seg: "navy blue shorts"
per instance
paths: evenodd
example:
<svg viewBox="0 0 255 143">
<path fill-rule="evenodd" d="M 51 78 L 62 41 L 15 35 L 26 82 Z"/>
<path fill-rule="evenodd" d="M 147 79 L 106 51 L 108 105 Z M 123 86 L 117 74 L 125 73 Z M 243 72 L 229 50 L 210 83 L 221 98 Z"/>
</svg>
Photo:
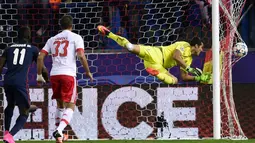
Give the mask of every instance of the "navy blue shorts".
<svg viewBox="0 0 255 143">
<path fill-rule="evenodd" d="M 26 87 L 15 86 L 9 85 L 4 85 L 5 94 L 8 105 L 9 104 L 17 105 L 20 108 L 29 108 L 30 106 L 30 99 L 28 91 Z"/>
</svg>

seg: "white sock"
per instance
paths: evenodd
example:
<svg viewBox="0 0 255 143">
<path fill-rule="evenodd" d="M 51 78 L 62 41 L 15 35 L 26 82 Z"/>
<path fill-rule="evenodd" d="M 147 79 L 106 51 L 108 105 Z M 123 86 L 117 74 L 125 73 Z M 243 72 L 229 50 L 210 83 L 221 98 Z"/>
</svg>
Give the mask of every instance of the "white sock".
<svg viewBox="0 0 255 143">
<path fill-rule="evenodd" d="M 70 122 L 72 118 L 73 114 L 73 110 L 70 108 L 68 108 L 64 110 L 63 115 L 61 119 L 60 123 L 57 129 L 59 132 L 60 133 L 62 133 L 64 129 Z"/>
<path fill-rule="evenodd" d="M 128 50 L 129 51 L 133 51 L 134 47 L 134 45 L 130 43 L 128 43 L 127 42 L 126 47 Z"/>
<path fill-rule="evenodd" d="M 55 126 L 58 127 L 61 119 L 63 115 L 64 109 L 60 108 L 58 108 L 56 109 L 55 118 Z"/>
</svg>

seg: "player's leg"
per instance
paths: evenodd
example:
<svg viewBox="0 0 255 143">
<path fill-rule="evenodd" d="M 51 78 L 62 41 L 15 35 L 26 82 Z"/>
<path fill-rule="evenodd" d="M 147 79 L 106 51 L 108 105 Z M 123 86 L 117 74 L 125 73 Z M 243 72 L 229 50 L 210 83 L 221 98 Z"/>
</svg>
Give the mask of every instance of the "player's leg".
<svg viewBox="0 0 255 143">
<path fill-rule="evenodd" d="M 50 79 L 52 86 L 53 93 L 52 98 L 52 99 L 56 99 L 57 103 L 57 106 L 55 114 L 55 124 L 57 128 L 58 124 L 59 126 L 60 120 L 62 117 L 64 109 L 64 105 L 63 104 L 62 105 L 60 101 L 61 99 L 61 90 L 60 77 L 62 76 L 51 76 Z"/>
<path fill-rule="evenodd" d="M 29 107 L 26 107 L 22 105 L 18 105 L 20 115 L 19 116 L 16 121 L 15 125 L 13 127 L 10 132 L 11 135 L 13 136 L 17 133 L 23 128 L 25 123 L 26 123 L 29 113 Z"/>
<path fill-rule="evenodd" d="M 10 131 L 11 120 L 13 115 L 13 111 L 15 106 L 14 94 L 12 88 L 9 86 L 4 86 L 5 93 L 6 99 L 8 104 L 4 111 L 5 118 L 4 119 L 5 131 Z"/>
<path fill-rule="evenodd" d="M 26 123 L 29 113 L 30 104 L 29 93 L 26 91 L 28 91 L 26 87 L 16 87 L 15 92 L 15 100 L 17 107 L 18 105 L 20 115 L 19 116 L 16 121 L 15 125 L 13 127 L 10 132 L 11 135 L 13 136 L 24 127 L 25 122 Z"/>
<path fill-rule="evenodd" d="M 144 64 L 147 72 L 152 75 L 157 77 L 158 79 L 167 84 L 174 84 L 178 83 L 178 79 L 167 71 L 162 65 L 164 64 L 163 61 L 163 55 L 160 49 L 150 46 L 140 46 L 140 52 L 138 56 L 142 59 L 144 60 Z"/>
<path fill-rule="evenodd" d="M 57 106 L 55 114 L 55 120 L 56 130 L 57 128 L 58 127 L 60 122 L 63 115 L 64 110 L 65 108 L 63 102 L 61 100 L 61 83 L 60 78 L 62 77 L 58 75 L 56 76 L 51 76 L 50 79 L 52 86 L 53 93 L 52 98 L 52 99 L 56 99 L 57 103 Z M 60 137 L 61 135 L 61 139 L 59 140 L 58 141 L 56 137 L 57 142 L 62 142 L 62 137 L 63 135 L 61 131 Z"/>
<path fill-rule="evenodd" d="M 65 107 L 65 109 L 60 123 L 57 129 L 58 131 L 62 132 L 64 129 L 70 122 L 72 118 L 73 112 L 74 112 L 77 95 L 76 78 L 71 76 L 63 76 L 63 78 L 61 80 L 61 100 L 63 103 Z"/>
<path fill-rule="evenodd" d="M 141 45 L 138 47 L 140 47 L 140 51 L 138 56 L 145 61 L 148 61 L 146 62 L 152 64 L 156 65 L 155 64 L 159 65 L 163 65 L 163 55 L 160 49 L 156 47 L 151 46 L 147 46 Z"/>
<path fill-rule="evenodd" d="M 62 141 L 60 140 L 65 140 L 65 136 L 62 133 L 64 129 L 70 122 L 72 118 L 75 107 L 75 103 L 77 98 L 76 79 L 75 77 L 71 76 L 61 76 L 61 97 L 59 103 L 59 104 L 64 106 L 65 108 L 63 112 L 63 115 L 59 124 L 56 131 L 53 134 L 54 137 L 60 142 Z"/>
<path fill-rule="evenodd" d="M 5 85 L 4 87 L 6 99 L 7 100 L 7 104 L 8 104 L 4 111 L 4 127 L 5 129 L 3 141 L 6 142 L 14 142 L 13 136 L 9 133 L 10 129 L 11 121 L 13 115 L 13 111 L 15 106 L 14 94 L 12 88 L 13 87 L 7 86 Z"/>
<path fill-rule="evenodd" d="M 157 77 L 158 79 L 167 84 L 174 84 L 178 83 L 178 79 L 167 71 L 162 65 L 152 64 L 151 64 L 146 61 L 144 62 L 146 70 L 149 74 L 150 74 Z"/>
<path fill-rule="evenodd" d="M 99 30 L 102 35 L 106 36 L 111 39 L 118 43 L 121 46 L 125 48 L 132 53 L 137 54 L 135 55 L 139 55 L 140 51 L 140 46 L 135 44 L 130 43 L 126 38 L 120 36 L 113 33 L 108 29 L 105 27 L 101 25 L 100 25 L 96 28 Z"/>
<path fill-rule="evenodd" d="M 64 103 L 59 99 L 56 99 L 57 103 L 57 108 L 55 114 L 55 120 L 56 130 L 57 128 L 58 127 L 60 122 L 63 115 L 63 114 L 65 107 Z"/>
<path fill-rule="evenodd" d="M 62 141 L 66 141 L 68 139 L 68 135 L 64 134 L 62 133 L 64 132 L 58 132 L 58 130 L 57 130 L 60 124 L 61 120 L 63 116 L 63 114 L 65 110 L 66 106 L 64 102 L 60 99 L 56 99 L 57 103 L 57 107 L 55 115 L 55 120 L 56 130 L 53 134 L 53 135 L 56 139 L 57 143 L 61 143 Z M 61 93 L 60 94 L 61 96 Z"/>
<path fill-rule="evenodd" d="M 174 76 L 168 72 L 162 72 L 164 73 L 160 73 L 157 75 L 155 76 L 163 82 L 167 84 L 177 84 L 178 83 L 178 79 Z"/>
<path fill-rule="evenodd" d="M 64 134 L 62 134 L 64 129 L 65 129 L 65 128 L 70 122 L 73 116 L 74 108 L 75 110 L 75 103 L 69 102 L 65 102 L 63 100 L 61 104 L 64 104 L 65 108 L 63 112 L 63 115 L 57 128 L 55 132 L 56 136 L 58 137 L 62 137 L 64 141 L 65 139 L 66 141 L 65 137 L 66 138 Z M 60 135 L 57 135 L 58 134 Z"/>
</svg>

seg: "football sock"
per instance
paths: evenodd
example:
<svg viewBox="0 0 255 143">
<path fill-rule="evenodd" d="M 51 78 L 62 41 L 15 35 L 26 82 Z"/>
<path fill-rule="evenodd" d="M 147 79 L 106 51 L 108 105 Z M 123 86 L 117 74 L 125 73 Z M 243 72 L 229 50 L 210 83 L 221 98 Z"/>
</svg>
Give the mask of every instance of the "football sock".
<svg viewBox="0 0 255 143">
<path fill-rule="evenodd" d="M 107 37 L 110 38 L 116 42 L 121 46 L 129 50 L 130 51 L 132 51 L 134 46 L 132 45 L 134 44 L 132 44 L 125 38 L 115 34 L 114 35 L 111 31 Z"/>
<path fill-rule="evenodd" d="M 20 129 L 22 129 L 27 120 L 28 116 L 23 114 L 21 114 L 16 121 L 16 123 L 13 127 L 10 132 L 10 133 L 13 137 Z"/>
<path fill-rule="evenodd" d="M 64 110 L 63 115 L 61 119 L 60 123 L 57 129 L 62 136 L 62 133 L 64 129 L 70 122 L 72 118 L 73 114 L 73 110 L 70 108 L 68 108 Z"/>
<path fill-rule="evenodd" d="M 158 73 L 160 74 L 156 75 L 157 78 L 163 82 L 167 84 L 174 84 L 178 82 L 176 81 L 175 80 L 172 76 L 167 75 L 169 74 L 163 73 Z"/>
<path fill-rule="evenodd" d="M 5 131 L 9 131 L 12 117 L 13 116 L 13 112 L 14 108 L 9 106 L 7 106 L 4 111 L 5 118 L 4 119 Z"/>
<path fill-rule="evenodd" d="M 55 123 L 56 127 L 60 125 L 59 124 L 63 115 L 64 109 L 60 108 L 58 108 L 56 109 L 55 118 Z"/>
</svg>

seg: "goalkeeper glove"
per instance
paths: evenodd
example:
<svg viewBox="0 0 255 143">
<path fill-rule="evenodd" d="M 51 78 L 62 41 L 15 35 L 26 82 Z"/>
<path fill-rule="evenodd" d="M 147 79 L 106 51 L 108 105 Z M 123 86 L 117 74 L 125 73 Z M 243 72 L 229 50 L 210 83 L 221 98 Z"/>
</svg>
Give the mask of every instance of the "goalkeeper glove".
<svg viewBox="0 0 255 143">
<path fill-rule="evenodd" d="M 203 74 L 200 76 L 196 76 L 195 79 L 196 81 L 207 82 L 211 79 L 211 74 Z"/>
<path fill-rule="evenodd" d="M 188 66 L 186 69 L 186 71 L 196 76 L 201 76 L 202 75 L 202 71 L 198 68 L 192 68 Z"/>
</svg>

